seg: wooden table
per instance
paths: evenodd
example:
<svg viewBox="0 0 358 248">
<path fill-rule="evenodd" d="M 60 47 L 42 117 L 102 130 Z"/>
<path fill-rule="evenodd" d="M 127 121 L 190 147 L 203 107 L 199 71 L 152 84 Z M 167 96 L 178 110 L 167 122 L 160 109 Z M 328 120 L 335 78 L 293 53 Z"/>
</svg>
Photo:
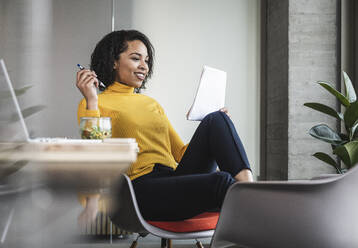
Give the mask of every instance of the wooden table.
<svg viewBox="0 0 358 248">
<path fill-rule="evenodd" d="M 44 143 L 0 143 L 0 172 L 9 168 L 15 163 L 21 161 L 26 161 L 33 162 L 30 171 L 43 173 L 48 183 L 73 188 L 100 188 L 108 186 L 112 179 L 127 171 L 131 163 L 135 161 L 137 156 L 137 143 L 84 143 L 79 144 L 63 143 L 56 144 Z"/>
</svg>

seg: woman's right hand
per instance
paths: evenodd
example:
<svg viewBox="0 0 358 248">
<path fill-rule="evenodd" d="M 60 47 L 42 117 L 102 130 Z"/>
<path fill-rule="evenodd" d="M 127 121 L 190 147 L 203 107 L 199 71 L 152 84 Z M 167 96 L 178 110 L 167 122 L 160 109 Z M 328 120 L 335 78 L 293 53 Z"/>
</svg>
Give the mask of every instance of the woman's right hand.
<svg viewBox="0 0 358 248">
<path fill-rule="evenodd" d="M 87 102 L 87 109 L 97 109 L 97 103 L 98 99 L 97 92 L 96 88 L 98 88 L 99 82 L 97 78 L 97 76 L 94 71 L 91 71 L 87 69 L 85 69 L 77 72 L 76 83 L 76 85 L 86 100 Z"/>
</svg>

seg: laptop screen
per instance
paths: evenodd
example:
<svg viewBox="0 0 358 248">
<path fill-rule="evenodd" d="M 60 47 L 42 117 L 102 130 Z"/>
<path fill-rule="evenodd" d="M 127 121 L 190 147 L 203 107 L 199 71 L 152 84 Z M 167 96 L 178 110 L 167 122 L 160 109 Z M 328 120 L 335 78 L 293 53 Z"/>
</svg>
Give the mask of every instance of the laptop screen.
<svg viewBox="0 0 358 248">
<path fill-rule="evenodd" d="M 29 137 L 27 128 L 25 123 L 18 103 L 17 98 L 9 77 L 4 61 L 0 58 L 0 142 L 18 142 L 27 141 Z"/>
</svg>

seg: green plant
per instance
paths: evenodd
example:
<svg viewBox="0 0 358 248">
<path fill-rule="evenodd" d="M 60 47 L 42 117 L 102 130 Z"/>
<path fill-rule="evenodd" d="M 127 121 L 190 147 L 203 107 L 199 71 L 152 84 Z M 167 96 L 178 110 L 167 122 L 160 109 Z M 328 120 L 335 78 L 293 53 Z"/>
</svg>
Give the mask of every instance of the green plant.
<svg viewBox="0 0 358 248">
<path fill-rule="evenodd" d="M 358 103 L 356 93 L 350 79 L 347 74 L 343 71 L 345 90 L 343 94 L 335 89 L 331 84 L 322 81 L 316 82 L 330 93 L 335 96 L 344 107 L 342 112 L 339 112 L 330 107 L 323 104 L 314 102 L 306 103 L 304 105 L 315 110 L 335 118 L 344 124 L 345 129 L 344 133 L 335 131 L 325 124 L 318 124 L 310 129 L 309 134 L 315 138 L 328 143 L 331 145 L 333 154 L 339 157 L 341 161 L 345 164 L 348 170 L 358 162 L 358 141 L 357 137 L 358 121 Z M 347 169 L 343 169 L 339 163 L 328 154 L 321 152 L 316 152 L 313 156 L 334 167 L 338 173 L 342 174 Z"/>
<path fill-rule="evenodd" d="M 16 161 L 0 161 L 0 181 L 5 178 L 14 173 L 20 169 L 28 163 L 28 161 L 20 160 Z M 6 110 L 4 114 L 0 108 L 1 120 L 0 125 L 4 126 L 11 125 L 19 120 L 19 115 L 15 112 L 11 113 L 6 112 Z M 26 118 L 44 109 L 46 107 L 43 105 L 35 105 L 22 110 L 22 114 L 24 118 Z M 17 149 L 21 148 L 22 144 L 14 144 L 14 145 L 0 149 L 0 152 L 10 153 L 17 150 Z M 23 87 L 19 89 L 14 89 L 16 97 L 23 95 L 33 86 L 29 85 Z M 0 97 L 1 101 L 8 101 L 12 96 L 10 91 L 0 91 Z M 3 131 L 7 130 L 5 127 Z M 11 140 L 8 141 L 11 142 Z"/>
</svg>

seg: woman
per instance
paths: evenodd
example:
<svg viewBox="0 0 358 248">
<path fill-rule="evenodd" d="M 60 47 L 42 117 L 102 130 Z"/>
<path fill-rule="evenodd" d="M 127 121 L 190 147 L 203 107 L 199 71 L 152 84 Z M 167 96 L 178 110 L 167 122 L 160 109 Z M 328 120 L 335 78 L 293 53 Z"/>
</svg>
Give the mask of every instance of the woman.
<svg viewBox="0 0 358 248">
<path fill-rule="evenodd" d="M 77 86 L 85 98 L 80 102 L 78 110 L 78 118 L 85 116 L 108 116 L 112 118 L 112 137 L 129 137 L 136 138 L 140 151 L 136 162 L 132 164 L 127 173 L 132 181 L 139 207 L 144 218 L 148 220 L 180 220 L 192 217 L 208 210 L 220 208 L 228 187 L 236 181 L 252 181 L 252 175 L 249 163 L 242 144 L 230 119 L 225 108 L 206 116 L 201 122 L 189 144 L 184 145 L 182 141 L 168 120 L 162 107 L 152 98 L 138 93 L 144 88 L 153 71 L 154 50 L 148 38 L 143 34 L 134 30 L 122 30 L 113 32 L 105 36 L 97 45 L 91 57 L 91 70 L 82 70 L 77 73 Z M 87 201 L 87 205 L 79 218 L 80 222 L 95 218 L 97 212 L 99 196 L 90 196 Z M 101 80 L 107 86 L 102 94 L 96 95 L 96 88 Z M 218 164 L 220 171 L 216 170 Z"/>
</svg>

